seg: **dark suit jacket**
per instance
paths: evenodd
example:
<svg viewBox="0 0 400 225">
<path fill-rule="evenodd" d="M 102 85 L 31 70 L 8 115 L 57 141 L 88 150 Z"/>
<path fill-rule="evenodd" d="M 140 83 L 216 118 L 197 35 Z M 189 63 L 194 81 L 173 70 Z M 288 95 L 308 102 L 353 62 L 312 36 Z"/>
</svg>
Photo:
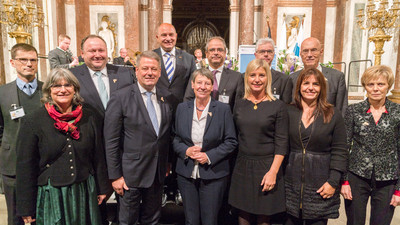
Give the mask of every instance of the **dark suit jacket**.
<svg viewBox="0 0 400 225">
<path fill-rule="evenodd" d="M 82 110 L 82 119 L 76 124 L 80 133 L 80 138 L 76 140 L 57 130 L 54 126 L 55 120 L 50 117 L 44 106 L 23 118 L 21 124 L 24 128 L 19 133 L 17 144 L 17 209 L 18 215 L 23 216 L 35 215 L 38 185 L 46 185 L 50 179 L 52 186 L 60 187 L 67 186 L 84 181 L 92 174 L 95 178 L 97 194 L 109 194 L 112 190 L 111 185 L 107 175 L 107 170 L 105 158 L 102 129 L 102 120 L 97 117 L 98 115 L 90 105 L 84 104 Z"/>
<path fill-rule="evenodd" d="M 1 142 L 0 153 L 0 173 L 5 175 L 14 176 L 16 173 L 16 148 L 17 134 L 20 127 L 20 119 L 12 120 L 10 116 L 10 109 L 12 109 L 11 105 L 14 104 L 20 106 L 18 95 L 18 88 L 15 81 L 14 81 L 0 87 L 0 138 Z M 38 86 L 36 90 L 40 92 L 40 97 L 43 83 L 38 80 Z"/>
<path fill-rule="evenodd" d="M 161 71 L 161 76 L 157 84 L 157 88 L 166 90 L 168 94 L 167 99 L 175 111 L 177 105 L 183 101 L 184 96 L 187 85 L 192 74 L 196 69 L 195 57 L 187 53 L 180 49 L 176 48 L 176 64 L 173 77 L 170 84 L 165 68 L 165 63 L 163 62 L 163 58 L 161 54 L 161 49 L 159 48 L 152 51 L 156 52 L 159 55 L 162 61 L 161 66 L 162 70 Z"/>
<path fill-rule="evenodd" d="M 119 57 L 117 57 L 113 59 L 113 64 L 116 65 L 126 65 L 133 66 L 131 62 L 129 61 L 128 60 L 125 64 L 124 59 L 125 58 Z"/>
<path fill-rule="evenodd" d="M 51 69 L 56 68 L 63 68 L 68 69 L 69 67 L 69 63 L 71 63 L 73 61 L 71 56 L 70 56 L 65 52 L 59 49 L 60 48 L 55 48 L 49 52 L 48 57 L 50 63 L 50 67 Z"/>
<path fill-rule="evenodd" d="M 345 77 L 343 73 L 337 70 L 325 67 L 322 67 L 322 72 L 327 80 L 328 84 L 328 88 L 327 99 L 329 103 L 333 104 L 336 108 L 340 110 L 343 117 L 348 105 L 348 98 L 345 80 Z M 290 75 L 290 80 L 291 78 L 293 86 L 292 93 L 292 101 L 295 91 L 297 79 L 299 75 L 302 70 L 300 70 Z"/>
<path fill-rule="evenodd" d="M 281 72 L 271 69 L 272 81 L 271 87 L 272 93 L 273 94 L 279 95 L 279 99 L 288 104 L 291 102 L 292 84 L 292 83 L 289 76 Z"/>
<path fill-rule="evenodd" d="M 232 114 L 228 105 L 214 100 L 211 100 L 204 133 L 202 151 L 206 153 L 211 163 L 210 165 L 206 164 L 203 165 L 199 164 L 200 179 L 217 179 L 229 175 L 230 171 L 229 162 L 229 154 L 235 150 L 237 143 L 236 134 Z M 186 150 L 194 144 L 191 137 L 194 105 L 194 100 L 193 100 L 179 104 L 177 109 L 176 118 L 180 118 L 175 121 L 175 137 L 173 143 L 174 150 L 178 157 L 176 165 L 176 173 L 190 179 L 194 166 L 194 160 L 187 157 L 186 154 Z"/>
<path fill-rule="evenodd" d="M 128 187 L 143 188 L 149 188 L 157 178 L 161 184 L 164 180 L 166 171 L 168 154 L 171 136 L 171 128 L 172 111 L 165 99 L 166 94 L 157 88 L 157 97 L 161 112 L 161 120 L 158 137 L 153 127 L 137 83 L 118 90 L 113 93 L 110 100 L 105 114 L 104 133 L 106 148 L 106 155 L 109 175 L 110 179 L 116 179 L 123 176 Z"/>
<path fill-rule="evenodd" d="M 243 97 L 244 93 L 244 79 L 242 74 L 238 72 L 228 69 L 224 67 L 223 71 L 221 75 L 220 82 L 218 85 L 218 90 L 217 101 L 219 97 L 219 95 L 224 95 L 222 94 L 229 96 L 229 104 L 232 111 L 236 100 L 237 100 Z M 193 99 L 195 97 L 194 92 L 192 88 L 191 83 L 188 84 L 185 94 L 185 101 Z"/>
<path fill-rule="evenodd" d="M 88 67 L 85 64 L 71 69 L 71 72 L 76 76 L 80 83 L 80 95 L 84 98 L 85 102 L 89 104 L 95 108 L 99 112 L 102 117 L 104 117 L 105 110 L 99 95 L 92 78 L 90 75 Z M 129 85 L 133 83 L 133 77 L 132 73 L 129 69 L 112 65 L 108 63 L 106 66 L 109 79 L 110 89 L 110 95 L 116 90 Z"/>
</svg>

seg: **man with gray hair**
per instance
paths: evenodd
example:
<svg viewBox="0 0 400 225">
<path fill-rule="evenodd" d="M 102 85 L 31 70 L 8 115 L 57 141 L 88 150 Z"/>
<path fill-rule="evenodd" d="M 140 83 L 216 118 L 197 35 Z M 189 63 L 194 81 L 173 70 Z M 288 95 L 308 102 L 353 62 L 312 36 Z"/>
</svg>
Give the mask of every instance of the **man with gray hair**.
<svg viewBox="0 0 400 225">
<path fill-rule="evenodd" d="M 290 81 L 289 76 L 281 72 L 279 72 L 271 68 L 272 81 L 271 90 L 273 94 L 276 98 L 281 100 L 286 103 L 289 104 L 291 101 L 292 82 Z M 262 59 L 266 61 L 270 66 L 274 58 L 275 52 L 275 45 L 274 41 L 270 38 L 264 38 L 258 40 L 256 44 L 256 51 L 254 54 L 257 59 Z"/>
</svg>

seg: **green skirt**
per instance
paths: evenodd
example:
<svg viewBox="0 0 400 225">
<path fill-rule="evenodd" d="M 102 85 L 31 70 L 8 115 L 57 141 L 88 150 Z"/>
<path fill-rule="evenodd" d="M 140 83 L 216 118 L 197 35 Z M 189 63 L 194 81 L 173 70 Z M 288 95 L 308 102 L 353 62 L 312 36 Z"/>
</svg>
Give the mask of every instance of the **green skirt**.
<svg viewBox="0 0 400 225">
<path fill-rule="evenodd" d="M 50 183 L 50 179 L 47 185 L 38 187 L 37 205 L 36 224 L 41 225 L 101 225 L 101 218 L 97 200 L 97 195 L 95 181 L 93 176 L 89 176 L 88 179 L 82 182 L 63 187 L 53 187 Z"/>
</svg>

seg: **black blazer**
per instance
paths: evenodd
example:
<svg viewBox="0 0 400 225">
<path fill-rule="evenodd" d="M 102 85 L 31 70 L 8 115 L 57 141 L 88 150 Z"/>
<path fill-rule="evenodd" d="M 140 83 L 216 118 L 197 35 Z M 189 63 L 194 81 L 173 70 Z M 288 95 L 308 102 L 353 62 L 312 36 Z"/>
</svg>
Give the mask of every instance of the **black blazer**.
<svg viewBox="0 0 400 225">
<path fill-rule="evenodd" d="M 175 111 L 178 104 L 182 102 L 184 97 L 185 91 L 188 84 L 190 78 L 192 74 L 196 69 L 195 59 L 193 55 L 191 55 L 180 49 L 176 48 L 175 55 L 176 53 L 176 63 L 173 77 L 170 83 L 165 69 L 165 63 L 163 62 L 163 58 L 161 54 L 161 50 L 162 49 L 158 48 L 153 50 L 155 52 L 160 56 L 161 60 L 161 76 L 157 84 L 157 89 L 164 89 L 167 94 L 167 99 Z"/>
<path fill-rule="evenodd" d="M 231 70 L 224 67 L 223 71 L 221 75 L 220 82 L 218 85 L 218 93 L 216 97 L 218 101 L 219 95 L 225 95 L 229 96 L 229 103 L 232 112 L 234 105 L 237 100 L 243 97 L 244 93 L 244 79 L 242 74 L 236 71 Z M 185 95 L 185 101 L 186 101 L 190 100 L 195 98 L 194 92 L 192 88 L 191 83 L 189 83 L 186 90 Z"/>
<path fill-rule="evenodd" d="M 16 150 L 17 134 L 20 127 L 20 123 L 21 119 L 12 120 L 10 116 L 10 109 L 12 109 L 11 105 L 15 104 L 20 107 L 20 102 L 18 96 L 18 88 L 15 81 L 2 85 L 0 88 L 0 138 L 1 143 L 0 150 L 0 173 L 6 175 L 15 176 L 16 172 Z M 40 98 L 42 95 L 42 88 L 43 82 L 38 80 L 38 86 L 36 90 L 39 92 Z M 38 102 L 38 107 L 42 104 Z"/>
<path fill-rule="evenodd" d="M 288 104 L 291 102 L 292 98 L 291 93 L 292 95 L 292 83 L 289 76 L 287 74 L 271 69 L 272 82 L 271 86 L 272 94 L 274 94 L 279 95 L 279 99 Z"/>
<path fill-rule="evenodd" d="M 228 105 L 214 100 L 211 100 L 204 133 L 202 151 L 206 153 L 211 163 L 210 165 L 206 163 L 203 165 L 199 164 L 200 179 L 217 179 L 229 175 L 230 171 L 229 162 L 229 154 L 234 151 L 237 145 L 236 134 L 232 114 Z M 191 136 L 194 106 L 194 100 L 193 100 L 179 104 L 177 109 L 176 118 L 180 118 L 175 121 L 175 137 L 173 143 L 174 150 L 178 157 L 176 165 L 176 173 L 190 179 L 194 166 L 194 160 L 185 156 L 187 148 L 194 146 Z"/>
<path fill-rule="evenodd" d="M 88 67 L 84 64 L 82 65 L 71 69 L 71 71 L 77 78 L 80 84 L 80 95 L 84 98 L 85 102 L 89 104 L 95 108 L 100 114 L 100 115 L 104 117 L 105 110 L 99 95 L 92 78 L 90 75 Z M 120 88 L 127 86 L 133 83 L 133 76 L 132 71 L 128 69 L 123 67 L 116 66 L 109 64 L 106 65 L 109 79 L 110 89 L 110 97 L 113 92 Z"/>
<path fill-rule="evenodd" d="M 143 188 L 147 188 L 151 186 L 156 178 L 162 183 L 165 177 L 169 147 L 171 136 L 171 126 L 172 112 L 170 106 L 166 103 L 165 94 L 159 89 L 157 89 L 157 97 L 161 110 L 161 120 L 158 137 L 153 127 L 137 83 L 118 90 L 113 93 L 109 102 L 105 116 L 104 133 L 106 148 L 106 155 L 108 167 L 108 171 L 110 179 L 115 179 L 123 177 L 128 187 Z"/>
<path fill-rule="evenodd" d="M 51 185 L 57 187 L 66 186 L 86 180 L 91 173 L 95 178 L 98 194 L 106 194 L 112 191 L 110 183 L 107 174 L 104 147 L 102 139 L 102 121 L 91 106 L 86 104 L 83 107 L 82 117 L 77 126 L 80 132 L 80 138 L 76 140 L 61 132 L 54 127 L 54 120 L 49 116 L 47 111 L 44 106 L 40 108 L 33 113 L 23 118 L 21 125 L 25 128 L 19 131 L 17 145 L 17 177 L 16 181 L 17 185 L 16 189 L 17 197 L 17 214 L 20 216 L 26 216 L 35 215 L 36 208 L 37 190 L 39 185 L 46 185 L 50 179 Z"/>
</svg>

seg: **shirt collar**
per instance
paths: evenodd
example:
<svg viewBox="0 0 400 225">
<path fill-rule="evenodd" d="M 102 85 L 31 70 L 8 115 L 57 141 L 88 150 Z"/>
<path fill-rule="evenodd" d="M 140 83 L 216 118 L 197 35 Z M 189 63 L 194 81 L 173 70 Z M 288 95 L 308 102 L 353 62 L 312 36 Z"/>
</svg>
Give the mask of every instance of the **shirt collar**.
<svg viewBox="0 0 400 225">
<path fill-rule="evenodd" d="M 57 47 L 58 49 L 64 52 L 67 52 L 59 47 Z"/>
<path fill-rule="evenodd" d="M 322 71 L 322 67 L 319 63 L 318 66 L 315 68 L 318 69 L 321 73 Z"/>
<path fill-rule="evenodd" d="M 216 69 L 214 69 L 210 66 L 209 65 L 209 69 L 212 73 L 214 70 L 218 70 L 222 75 L 222 73 L 224 66 L 223 64 L 222 66 Z"/>
<path fill-rule="evenodd" d="M 26 83 L 23 81 L 18 77 L 16 79 L 16 83 L 19 89 L 22 90 L 23 90 L 25 84 L 29 84 L 31 85 L 31 89 L 36 90 L 38 86 L 37 82 L 37 78 L 36 77 L 33 81 Z"/>
<path fill-rule="evenodd" d="M 176 50 L 175 46 L 169 53 L 172 55 L 170 56 L 175 56 L 176 54 L 175 55 Z M 162 50 L 164 49 L 160 47 L 161 51 L 161 55 L 164 56 L 166 52 L 167 51 Z"/>
<path fill-rule="evenodd" d="M 207 112 L 208 113 L 211 100 L 211 97 L 210 97 L 208 102 L 206 106 L 202 112 L 201 116 L 199 120 L 206 116 Z M 194 110 L 195 108 L 194 112 L 197 112 L 196 111 L 196 98 L 194 101 Z M 197 118 L 197 117 L 196 113 L 194 113 L 194 117 Z"/>
<path fill-rule="evenodd" d="M 101 70 L 100 71 L 101 73 L 107 77 L 108 77 L 107 71 L 107 67 L 106 66 Z M 93 78 L 94 77 L 96 76 L 95 73 L 99 71 L 95 71 L 91 70 L 88 66 L 89 72 Z"/>
<path fill-rule="evenodd" d="M 138 86 L 141 94 L 146 94 L 144 93 L 148 92 L 145 88 L 141 86 L 139 82 L 138 81 Z M 153 94 L 156 94 L 156 88 L 155 85 L 151 91 Z"/>
</svg>

